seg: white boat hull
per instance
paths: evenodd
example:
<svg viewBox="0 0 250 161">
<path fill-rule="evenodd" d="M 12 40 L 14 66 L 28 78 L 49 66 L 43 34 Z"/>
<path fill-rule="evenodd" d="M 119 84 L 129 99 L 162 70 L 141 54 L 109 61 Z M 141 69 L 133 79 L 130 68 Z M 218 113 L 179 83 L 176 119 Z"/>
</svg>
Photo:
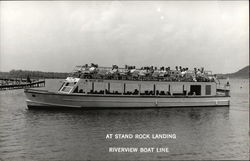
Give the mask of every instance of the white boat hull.
<svg viewBox="0 0 250 161">
<path fill-rule="evenodd" d="M 72 94 L 61 94 L 57 93 L 38 90 L 27 89 L 25 92 L 27 99 L 26 101 L 28 108 L 37 107 L 37 108 L 41 107 L 45 107 L 49 108 L 58 107 L 83 108 L 136 108 L 169 107 L 192 107 L 213 106 L 229 106 L 230 104 L 229 97 L 217 96 L 138 96 L 130 95 L 132 96 L 112 95 L 94 95 Z"/>
</svg>

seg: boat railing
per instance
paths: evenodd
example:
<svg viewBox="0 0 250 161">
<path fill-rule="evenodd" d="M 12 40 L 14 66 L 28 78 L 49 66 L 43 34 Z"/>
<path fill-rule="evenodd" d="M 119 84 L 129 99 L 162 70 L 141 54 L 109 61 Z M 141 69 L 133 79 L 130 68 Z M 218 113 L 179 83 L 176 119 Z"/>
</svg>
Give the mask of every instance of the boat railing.
<svg viewBox="0 0 250 161">
<path fill-rule="evenodd" d="M 157 69 L 150 69 L 146 70 L 148 69 L 135 68 L 134 70 L 136 71 L 140 71 L 144 70 L 146 71 L 161 72 L 181 72 L 178 70 L 179 71 L 175 70 L 167 70 L 163 69 L 165 70 Z M 90 70 L 91 66 L 86 67 L 84 66 L 76 66 L 74 70 L 72 71 L 74 72 L 78 72 L 76 71 L 82 72 Z M 94 69 L 98 70 L 112 70 L 115 68 L 111 67 L 98 67 Z M 116 69 L 120 72 L 129 71 L 133 70 L 134 69 L 129 69 L 120 67 Z M 210 76 L 212 76 L 212 74 L 213 76 L 212 71 L 204 71 L 203 74 Z M 194 71 L 192 70 L 185 70 L 186 73 L 194 73 Z"/>
<path fill-rule="evenodd" d="M 205 71 L 201 72 L 201 71 L 186 70 L 186 69 L 181 71 L 179 70 L 172 70 L 165 68 L 161 68 L 159 69 L 150 67 L 136 68 L 134 67 L 136 66 L 127 66 L 127 68 L 122 68 L 115 65 L 112 67 L 94 66 L 90 66 L 84 65 L 86 66 L 76 66 L 71 75 L 71 76 L 75 76 L 79 78 L 82 77 L 98 79 L 100 76 L 100 79 L 116 79 L 129 80 L 133 79 L 146 80 L 151 80 L 172 81 L 184 81 L 213 82 L 214 80 L 214 76 L 213 76 L 211 71 Z"/>
</svg>

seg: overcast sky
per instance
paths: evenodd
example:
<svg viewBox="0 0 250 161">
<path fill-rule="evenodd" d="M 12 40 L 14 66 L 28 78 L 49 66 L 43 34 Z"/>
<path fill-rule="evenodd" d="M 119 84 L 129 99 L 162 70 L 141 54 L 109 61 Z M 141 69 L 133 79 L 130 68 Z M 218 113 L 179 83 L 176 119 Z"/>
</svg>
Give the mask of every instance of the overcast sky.
<svg viewBox="0 0 250 161">
<path fill-rule="evenodd" d="M 49 2 L 43 1 L 34 2 L 30 1 L 8 2 L 0 1 L 0 71 L 7 71 L 14 69 L 67 72 L 71 71 L 75 65 L 82 65 L 88 63 L 97 63 L 101 66 L 110 66 L 115 63 L 119 66 L 130 65 L 143 66 L 147 65 L 160 66 L 169 66 L 173 69 L 176 65 L 190 68 L 197 67 L 203 67 L 216 73 L 223 73 L 234 72 L 249 64 L 249 12 L 248 1 L 149 1 L 98 1 L 94 2 L 88 1 L 54 1 Z"/>
</svg>

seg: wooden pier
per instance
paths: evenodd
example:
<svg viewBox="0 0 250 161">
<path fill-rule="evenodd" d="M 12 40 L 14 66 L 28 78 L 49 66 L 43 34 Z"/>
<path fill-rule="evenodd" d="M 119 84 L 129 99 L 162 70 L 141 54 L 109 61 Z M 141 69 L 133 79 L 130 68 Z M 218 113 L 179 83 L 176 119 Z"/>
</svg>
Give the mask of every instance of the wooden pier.
<svg viewBox="0 0 250 161">
<path fill-rule="evenodd" d="M 1 83 L 0 84 L 0 91 L 2 90 L 19 89 L 25 88 L 29 88 L 44 87 L 45 85 L 45 80 L 33 80 L 28 82 L 26 79 L 21 79 L 5 78 L 0 78 Z"/>
</svg>

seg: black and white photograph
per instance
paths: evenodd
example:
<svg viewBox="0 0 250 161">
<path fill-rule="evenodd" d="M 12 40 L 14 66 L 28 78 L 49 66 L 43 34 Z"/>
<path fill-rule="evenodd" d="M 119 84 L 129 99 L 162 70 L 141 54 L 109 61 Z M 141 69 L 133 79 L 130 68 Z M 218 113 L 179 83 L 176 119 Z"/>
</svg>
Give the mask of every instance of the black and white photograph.
<svg viewBox="0 0 250 161">
<path fill-rule="evenodd" d="M 249 38 L 249 1 L 245 0 L 179 0 L 165 0 L 161 1 L 145 0 L 138 1 L 130 0 L 91 1 L 85 0 L 74 1 L 0 1 L 0 161 L 17 160 L 71 161 L 78 160 L 88 161 L 105 160 L 129 160 L 134 161 L 149 160 L 249 160 Z"/>
</svg>

